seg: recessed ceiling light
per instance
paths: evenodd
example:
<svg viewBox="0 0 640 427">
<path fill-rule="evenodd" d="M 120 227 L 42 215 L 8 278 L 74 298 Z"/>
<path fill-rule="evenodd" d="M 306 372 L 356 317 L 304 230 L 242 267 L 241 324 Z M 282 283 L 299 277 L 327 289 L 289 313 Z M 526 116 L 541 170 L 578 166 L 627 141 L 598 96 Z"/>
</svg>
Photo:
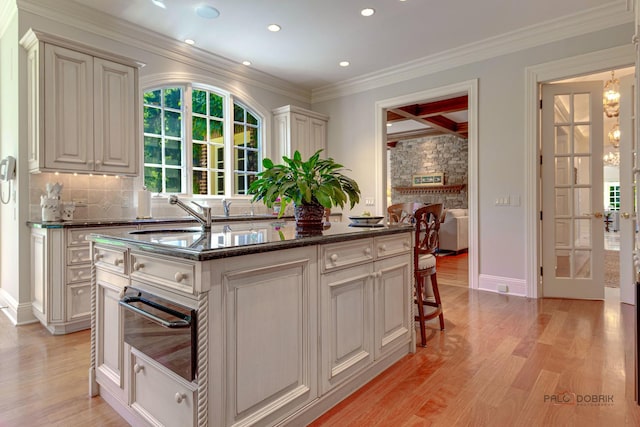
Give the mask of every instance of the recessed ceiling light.
<svg viewBox="0 0 640 427">
<path fill-rule="evenodd" d="M 193 45 L 195 44 L 195 41 L 192 39 L 185 39 L 184 41 L 186 44 Z"/>
<path fill-rule="evenodd" d="M 277 32 L 281 30 L 281 27 L 279 25 L 275 24 L 271 24 L 269 25 L 268 25 L 267 29 L 272 32 Z"/>
<path fill-rule="evenodd" d="M 166 4 L 165 6 L 164 0 L 151 0 L 154 5 L 161 8 L 166 9 Z"/>
<path fill-rule="evenodd" d="M 371 16 L 375 14 L 375 10 L 371 8 L 366 8 L 361 10 L 361 15 L 367 17 Z"/>
<path fill-rule="evenodd" d="M 342 67 L 348 67 L 350 64 L 350 62 L 348 61 L 342 61 L 338 64 Z"/>
<path fill-rule="evenodd" d="M 207 19 L 213 19 L 217 18 L 220 14 L 220 12 L 215 8 L 209 5 L 201 5 L 196 8 L 196 14 L 201 17 Z"/>
<path fill-rule="evenodd" d="M 246 66 L 250 66 L 252 64 L 251 61 L 246 60 L 241 63 Z"/>
</svg>

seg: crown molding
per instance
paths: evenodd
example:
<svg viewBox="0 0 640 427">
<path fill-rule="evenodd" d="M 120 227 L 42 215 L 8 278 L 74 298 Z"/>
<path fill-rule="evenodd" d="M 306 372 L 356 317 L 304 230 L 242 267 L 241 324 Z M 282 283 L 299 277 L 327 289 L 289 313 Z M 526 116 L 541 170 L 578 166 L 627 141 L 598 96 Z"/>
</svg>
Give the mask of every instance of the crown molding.
<svg viewBox="0 0 640 427">
<path fill-rule="evenodd" d="M 140 27 L 121 19 L 110 16 L 80 4 L 67 0 L 15 0 L 19 9 L 105 38 L 146 51 L 153 54 L 196 68 L 215 75 L 221 78 L 257 87 L 307 103 L 310 103 L 310 92 L 271 75 L 247 67 L 223 57 L 202 50 L 149 30 Z"/>
<path fill-rule="evenodd" d="M 3 37 L 6 30 L 17 12 L 17 8 L 15 0 L 0 0 L 0 37 Z"/>
<path fill-rule="evenodd" d="M 312 90 L 312 104 L 373 89 L 386 86 L 461 66 L 573 37 L 594 32 L 634 21 L 633 6 L 626 0 L 619 0 L 614 4 L 608 4 L 574 14 L 516 30 L 405 63 L 367 74 L 335 84 L 325 86 Z"/>
</svg>

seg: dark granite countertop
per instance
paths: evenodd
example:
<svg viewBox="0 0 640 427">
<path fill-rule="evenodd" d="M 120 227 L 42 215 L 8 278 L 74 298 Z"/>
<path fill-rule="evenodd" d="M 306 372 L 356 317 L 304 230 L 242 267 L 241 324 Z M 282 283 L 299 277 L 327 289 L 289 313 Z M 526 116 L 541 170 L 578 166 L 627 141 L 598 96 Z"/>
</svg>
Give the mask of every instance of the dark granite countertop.
<svg viewBox="0 0 640 427">
<path fill-rule="evenodd" d="M 377 227 L 353 227 L 345 223 L 332 223 L 319 235 L 303 236 L 296 232 L 295 221 L 246 221 L 242 223 L 220 225 L 215 223 L 210 232 L 204 233 L 197 226 L 180 230 L 165 230 L 161 231 L 141 230 L 134 232 L 125 232 L 93 233 L 87 238 L 95 242 L 118 246 L 125 246 L 138 250 L 181 258 L 201 261 L 312 245 L 339 242 L 393 234 L 411 231 L 413 226 L 403 224 L 384 225 Z"/>
<path fill-rule="evenodd" d="M 28 221 L 27 224 L 30 228 L 52 229 L 59 228 L 72 228 L 105 227 L 135 225 L 151 225 L 169 223 L 179 223 L 183 222 L 187 224 L 191 223 L 197 224 L 194 218 L 189 216 L 182 216 L 184 217 L 166 218 L 128 219 L 98 219 L 94 220 L 86 219 L 82 219 L 66 221 L 53 221 L 49 222 L 43 221 Z M 267 214 L 261 214 L 257 215 L 233 215 L 229 217 L 219 216 L 213 216 L 212 221 L 215 223 L 231 223 L 229 222 L 260 221 L 273 220 L 277 218 L 276 216 Z M 282 220 L 292 219 L 294 217 L 283 217 Z"/>
</svg>

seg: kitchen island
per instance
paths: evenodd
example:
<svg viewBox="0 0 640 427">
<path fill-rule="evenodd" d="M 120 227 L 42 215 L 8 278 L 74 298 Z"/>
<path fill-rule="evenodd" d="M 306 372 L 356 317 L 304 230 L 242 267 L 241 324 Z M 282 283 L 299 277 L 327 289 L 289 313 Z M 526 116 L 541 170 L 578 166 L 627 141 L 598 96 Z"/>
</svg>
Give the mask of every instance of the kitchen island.
<svg viewBox="0 0 640 427">
<path fill-rule="evenodd" d="M 203 426 L 305 425 L 415 349 L 412 307 L 412 227 L 403 225 L 359 228 L 336 222 L 318 235 L 300 236 L 292 222 L 270 221 L 249 221 L 238 224 L 215 224 L 209 233 L 192 227 L 179 230 L 127 231 L 92 234 L 91 344 L 90 395 L 100 395 L 132 425 Z M 186 313 L 180 327 L 191 331 L 191 340 L 184 332 L 155 348 L 147 344 L 168 330 L 150 324 L 149 329 L 140 328 L 141 310 L 129 306 L 152 300 Z"/>
</svg>

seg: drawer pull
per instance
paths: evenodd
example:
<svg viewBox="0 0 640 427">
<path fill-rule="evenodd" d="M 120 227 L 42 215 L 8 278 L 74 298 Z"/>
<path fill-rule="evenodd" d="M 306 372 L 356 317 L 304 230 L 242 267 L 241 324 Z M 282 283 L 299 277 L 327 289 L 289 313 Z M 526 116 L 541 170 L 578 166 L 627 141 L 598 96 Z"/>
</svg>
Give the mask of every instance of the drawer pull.
<svg viewBox="0 0 640 427">
<path fill-rule="evenodd" d="M 135 262 L 133 268 L 134 266 L 134 270 L 138 271 L 139 270 L 143 268 L 144 268 L 144 264 L 142 263 Z"/>
<path fill-rule="evenodd" d="M 386 244 L 383 244 L 379 246 L 379 250 L 382 252 L 386 251 Z"/>
<path fill-rule="evenodd" d="M 330 256 L 330 260 L 334 263 L 337 262 L 338 258 L 338 254 L 335 254 L 335 253 Z"/>
<path fill-rule="evenodd" d="M 176 282 L 180 282 L 186 278 L 188 276 L 185 274 L 180 272 L 176 272 L 174 278 Z"/>
<path fill-rule="evenodd" d="M 78 289 L 76 293 L 77 296 L 79 296 L 83 294 L 84 292 L 84 290 L 82 289 Z"/>
<path fill-rule="evenodd" d="M 102 258 L 103 258 L 103 255 L 101 254 L 96 253 L 94 256 L 94 261 L 97 262 Z"/>
<path fill-rule="evenodd" d="M 114 265 L 117 266 L 122 263 L 124 263 L 124 259 L 115 259 L 114 261 Z"/>
<path fill-rule="evenodd" d="M 85 240 L 85 235 L 83 234 L 78 234 L 77 239 L 78 237 L 78 241 L 82 241 Z"/>
<path fill-rule="evenodd" d="M 186 394 L 184 393 L 177 392 L 175 395 L 175 399 L 176 403 L 180 404 L 183 400 L 186 400 Z"/>
<path fill-rule="evenodd" d="M 364 254 L 367 256 L 371 255 L 371 248 L 367 247 L 366 249 L 365 247 Z"/>
<path fill-rule="evenodd" d="M 144 370 L 144 366 L 136 363 L 134 366 L 134 372 L 137 374 Z"/>
</svg>

